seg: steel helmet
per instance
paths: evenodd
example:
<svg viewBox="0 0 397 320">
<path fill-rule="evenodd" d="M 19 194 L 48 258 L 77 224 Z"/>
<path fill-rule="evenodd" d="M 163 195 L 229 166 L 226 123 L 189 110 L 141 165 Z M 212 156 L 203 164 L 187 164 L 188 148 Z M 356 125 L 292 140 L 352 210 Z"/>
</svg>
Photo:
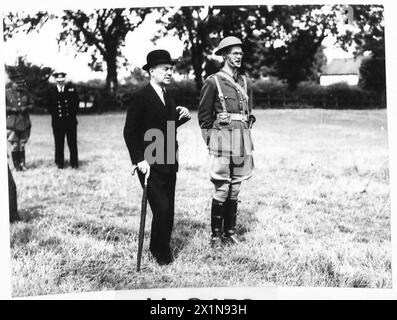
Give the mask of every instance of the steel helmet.
<svg viewBox="0 0 397 320">
<path fill-rule="evenodd" d="M 214 54 L 217 55 L 222 55 L 222 50 L 228 47 L 238 45 L 242 46 L 242 41 L 238 38 L 233 36 L 229 36 L 221 40 L 218 46 L 214 51 Z"/>
</svg>

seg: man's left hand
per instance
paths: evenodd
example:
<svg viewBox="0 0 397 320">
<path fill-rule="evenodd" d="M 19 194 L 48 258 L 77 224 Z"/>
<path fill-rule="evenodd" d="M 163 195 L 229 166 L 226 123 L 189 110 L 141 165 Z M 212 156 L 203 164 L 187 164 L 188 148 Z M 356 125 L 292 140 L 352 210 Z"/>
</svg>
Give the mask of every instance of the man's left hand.
<svg viewBox="0 0 397 320">
<path fill-rule="evenodd" d="M 180 120 L 184 118 L 186 118 L 190 119 L 191 116 L 190 115 L 189 110 L 185 107 L 181 106 L 177 106 L 176 109 L 179 113 L 179 117 L 178 120 Z"/>
</svg>

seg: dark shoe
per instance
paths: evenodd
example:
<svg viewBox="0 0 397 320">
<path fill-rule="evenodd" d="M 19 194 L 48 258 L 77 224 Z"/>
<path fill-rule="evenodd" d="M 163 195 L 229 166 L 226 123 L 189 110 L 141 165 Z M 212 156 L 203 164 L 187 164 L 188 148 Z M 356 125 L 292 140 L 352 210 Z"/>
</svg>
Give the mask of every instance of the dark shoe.
<svg viewBox="0 0 397 320">
<path fill-rule="evenodd" d="M 171 255 L 160 255 L 162 254 L 155 256 L 154 257 L 156 261 L 159 265 L 167 265 L 172 263 L 172 259 Z"/>
<path fill-rule="evenodd" d="M 211 247 L 215 248 L 220 246 L 221 244 L 222 227 L 223 221 L 223 212 L 224 214 L 225 203 L 219 201 L 215 199 L 212 200 L 211 213 L 211 230 L 212 234 L 211 239 Z"/>
<path fill-rule="evenodd" d="M 171 252 L 169 249 L 168 251 L 164 253 L 165 252 L 152 251 L 151 249 L 151 254 L 152 254 L 156 261 L 159 265 L 166 265 L 172 263 L 173 259 L 172 258 Z"/>
<path fill-rule="evenodd" d="M 236 236 L 236 228 L 237 208 L 238 200 L 230 200 L 229 198 L 226 202 L 224 216 L 224 236 L 226 240 L 233 244 L 237 244 L 240 242 L 239 241 Z"/>
<path fill-rule="evenodd" d="M 24 151 L 20 151 L 20 165 L 21 171 L 23 171 L 27 170 L 25 158 L 25 151 L 23 150 Z"/>
<path fill-rule="evenodd" d="M 222 247 L 222 241 L 221 236 L 212 236 L 211 241 L 211 247 L 214 249 L 218 249 Z"/>
<path fill-rule="evenodd" d="M 235 245 L 235 244 L 239 244 L 240 242 L 234 233 L 233 235 L 228 234 L 230 235 L 225 234 L 224 237 L 225 240 L 229 243 Z"/>
<path fill-rule="evenodd" d="M 20 152 L 18 151 L 15 151 L 11 152 L 11 153 L 14 167 L 16 171 L 22 171 L 22 168 L 20 164 Z"/>
<path fill-rule="evenodd" d="M 159 265 L 163 266 L 161 265 L 167 265 L 172 263 L 172 259 L 170 258 L 162 258 L 158 257 L 157 259 L 156 257 L 156 261 Z"/>
</svg>

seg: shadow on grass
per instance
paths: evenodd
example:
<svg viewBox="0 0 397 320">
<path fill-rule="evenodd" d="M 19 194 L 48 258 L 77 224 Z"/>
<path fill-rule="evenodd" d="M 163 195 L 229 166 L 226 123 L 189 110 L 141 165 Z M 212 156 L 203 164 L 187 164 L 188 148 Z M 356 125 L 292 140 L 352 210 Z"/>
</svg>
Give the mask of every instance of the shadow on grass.
<svg viewBox="0 0 397 320">
<path fill-rule="evenodd" d="M 43 159 L 36 159 L 30 162 L 28 158 L 26 165 L 28 170 L 30 169 L 47 168 L 55 168 L 57 167 L 54 161 L 55 160 Z M 93 161 L 85 160 L 79 160 L 79 168 L 82 167 L 86 166 Z M 65 160 L 64 164 L 64 168 L 66 168 L 71 167 L 69 161 Z"/>
<path fill-rule="evenodd" d="M 177 258 L 179 254 L 183 249 L 192 239 L 194 234 L 195 234 L 199 231 L 200 233 L 205 234 L 205 233 L 209 227 L 205 222 L 203 222 L 187 218 L 181 218 L 174 224 L 173 233 L 171 241 L 171 246 L 174 251 L 174 257 Z"/>
<path fill-rule="evenodd" d="M 236 220 L 236 234 L 244 238 L 244 234 L 250 232 L 252 228 L 253 230 L 259 221 L 255 214 L 257 210 L 257 205 L 255 205 L 251 207 L 240 207 L 238 210 L 238 214 Z"/>
<path fill-rule="evenodd" d="M 19 210 L 18 213 L 21 219 L 21 221 L 25 222 L 29 222 L 35 219 L 37 219 L 43 216 L 42 211 L 43 213 L 44 208 L 45 207 L 41 205 L 37 205 L 25 209 Z"/>
<path fill-rule="evenodd" d="M 27 158 L 26 165 L 26 166 L 28 170 L 31 169 L 44 168 L 48 168 L 55 167 L 56 166 L 53 160 L 47 159 L 37 159 L 30 161 Z"/>
</svg>

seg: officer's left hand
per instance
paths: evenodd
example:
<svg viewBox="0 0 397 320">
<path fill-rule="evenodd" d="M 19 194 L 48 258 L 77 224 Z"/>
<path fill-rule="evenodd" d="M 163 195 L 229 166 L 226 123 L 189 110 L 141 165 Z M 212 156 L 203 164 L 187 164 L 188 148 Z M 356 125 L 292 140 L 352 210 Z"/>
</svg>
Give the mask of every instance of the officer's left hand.
<svg viewBox="0 0 397 320">
<path fill-rule="evenodd" d="M 179 113 L 179 117 L 178 120 L 180 120 L 184 118 L 189 118 L 189 120 L 191 116 L 190 115 L 189 110 L 185 107 L 181 106 L 177 106 L 176 109 Z"/>
</svg>

